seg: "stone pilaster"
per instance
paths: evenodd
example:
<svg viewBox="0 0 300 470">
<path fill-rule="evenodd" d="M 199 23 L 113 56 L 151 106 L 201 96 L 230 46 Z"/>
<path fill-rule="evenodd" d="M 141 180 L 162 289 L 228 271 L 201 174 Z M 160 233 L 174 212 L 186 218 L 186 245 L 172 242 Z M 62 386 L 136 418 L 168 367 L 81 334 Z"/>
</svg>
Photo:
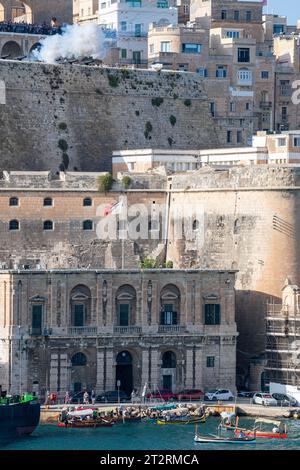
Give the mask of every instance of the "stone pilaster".
<svg viewBox="0 0 300 470">
<path fill-rule="evenodd" d="M 188 388 L 193 388 L 193 375 L 194 363 L 193 352 L 193 348 L 188 348 L 186 351 L 186 368 L 185 387 Z"/>
<path fill-rule="evenodd" d="M 96 393 L 100 393 L 100 392 L 104 391 L 104 350 L 102 349 L 98 349 L 97 352 L 97 359 L 96 386 Z"/>
<path fill-rule="evenodd" d="M 68 372 L 68 355 L 66 354 L 61 354 L 60 357 L 60 396 L 63 397 L 66 391 L 69 391 L 70 385 L 68 382 L 69 375 Z"/>
<path fill-rule="evenodd" d="M 57 392 L 58 386 L 58 354 L 51 354 L 50 365 L 50 372 L 49 391 L 52 392 Z"/>
<path fill-rule="evenodd" d="M 149 379 L 149 350 L 147 349 L 143 349 L 142 352 L 142 371 L 141 384 L 142 388 L 144 387 L 145 383 L 148 383 Z"/>
<path fill-rule="evenodd" d="M 106 352 L 106 374 L 105 389 L 108 390 L 114 390 L 115 388 L 115 369 L 114 358 L 114 354 L 112 349 L 107 349 Z"/>
<path fill-rule="evenodd" d="M 203 355 L 203 351 L 202 349 L 197 347 L 195 351 L 195 388 L 203 389 L 203 372 L 204 362 Z"/>
<path fill-rule="evenodd" d="M 160 386 L 160 370 L 158 362 L 159 360 L 159 353 L 158 349 L 152 349 L 151 352 L 151 383 L 150 385 L 152 389 L 161 387 Z"/>
</svg>

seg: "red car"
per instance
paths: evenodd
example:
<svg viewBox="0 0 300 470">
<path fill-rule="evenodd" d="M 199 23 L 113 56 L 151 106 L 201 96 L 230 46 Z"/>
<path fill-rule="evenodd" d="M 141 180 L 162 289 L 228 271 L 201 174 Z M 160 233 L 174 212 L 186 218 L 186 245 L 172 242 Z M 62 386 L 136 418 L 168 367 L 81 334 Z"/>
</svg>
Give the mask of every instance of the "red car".
<svg viewBox="0 0 300 470">
<path fill-rule="evenodd" d="M 146 396 L 147 399 L 161 399 L 165 401 L 172 401 L 177 399 L 177 395 L 175 394 L 171 391 L 162 389 L 154 392 L 148 393 Z"/>
<path fill-rule="evenodd" d="M 186 389 L 184 390 L 183 390 L 177 394 L 178 400 L 203 400 L 204 396 L 204 395 L 203 391 L 195 389 Z"/>
</svg>

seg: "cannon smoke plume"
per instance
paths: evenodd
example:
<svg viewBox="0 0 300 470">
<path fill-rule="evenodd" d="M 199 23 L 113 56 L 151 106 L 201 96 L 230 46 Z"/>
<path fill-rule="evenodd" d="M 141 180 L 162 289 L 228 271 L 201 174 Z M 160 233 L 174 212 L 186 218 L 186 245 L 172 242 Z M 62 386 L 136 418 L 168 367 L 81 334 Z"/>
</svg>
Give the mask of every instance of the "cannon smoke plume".
<svg viewBox="0 0 300 470">
<path fill-rule="evenodd" d="M 83 26 L 75 25 L 70 25 L 65 27 L 62 34 L 56 34 L 48 37 L 40 41 L 41 47 L 32 53 L 33 59 L 52 64 L 56 63 L 58 59 L 62 58 L 67 59 L 80 59 L 86 57 L 91 57 L 94 59 L 102 59 L 105 55 L 105 36 L 101 28 L 95 24 L 91 23 Z"/>
</svg>

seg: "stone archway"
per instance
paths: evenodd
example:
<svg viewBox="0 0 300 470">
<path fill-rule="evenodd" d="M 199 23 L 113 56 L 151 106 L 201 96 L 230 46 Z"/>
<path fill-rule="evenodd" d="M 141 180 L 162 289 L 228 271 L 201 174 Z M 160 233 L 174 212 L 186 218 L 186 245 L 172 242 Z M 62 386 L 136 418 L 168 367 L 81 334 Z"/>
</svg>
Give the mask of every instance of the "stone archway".
<svg viewBox="0 0 300 470">
<path fill-rule="evenodd" d="M 37 51 L 38 52 L 42 46 L 41 45 L 39 42 L 34 44 L 33 44 L 31 48 L 30 47 L 29 55 L 33 53 L 35 51 Z"/>
<path fill-rule="evenodd" d="M 13 41 L 7 41 L 2 48 L 1 55 L 1 57 L 9 56 L 10 59 L 13 59 L 18 57 L 22 55 L 22 51 L 21 47 L 17 42 Z"/>
<path fill-rule="evenodd" d="M 118 382 L 120 385 L 120 390 L 124 391 L 127 395 L 129 397 L 132 391 L 133 387 L 133 359 L 131 353 L 125 350 L 118 353 L 116 359 L 116 389 L 118 386 Z"/>
</svg>

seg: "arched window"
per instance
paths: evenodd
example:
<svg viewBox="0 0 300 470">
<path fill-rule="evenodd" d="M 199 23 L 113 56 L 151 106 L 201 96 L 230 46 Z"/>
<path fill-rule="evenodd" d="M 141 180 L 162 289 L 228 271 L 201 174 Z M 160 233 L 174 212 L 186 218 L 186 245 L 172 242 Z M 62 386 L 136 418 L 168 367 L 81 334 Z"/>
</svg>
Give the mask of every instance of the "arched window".
<svg viewBox="0 0 300 470">
<path fill-rule="evenodd" d="M 161 308 L 160 319 L 160 324 L 165 326 L 180 325 L 180 292 L 178 288 L 174 285 L 168 284 L 161 290 L 160 299 Z"/>
<path fill-rule="evenodd" d="M 193 222 L 192 229 L 193 227 L 193 231 L 198 231 L 199 227 L 199 222 L 196 218 Z"/>
<path fill-rule="evenodd" d="M 127 326 L 135 324 L 136 314 L 136 291 L 132 286 L 128 285 L 123 285 L 118 288 L 116 295 L 116 304 L 117 322 L 118 326 Z"/>
<path fill-rule="evenodd" d="M 19 230 L 19 221 L 17 220 L 11 220 L 9 223 L 9 230 L 13 231 L 15 230 Z"/>
<path fill-rule="evenodd" d="M 176 364 L 177 362 L 175 353 L 171 351 L 167 351 L 163 354 L 162 359 L 162 368 L 170 369 L 171 368 L 176 368 Z"/>
<path fill-rule="evenodd" d="M 83 223 L 83 230 L 93 230 L 93 221 L 89 220 L 85 220 Z"/>
<path fill-rule="evenodd" d="M 52 198 L 48 198 L 50 197 L 44 199 L 44 204 L 43 202 L 44 207 L 46 207 L 53 206 L 53 202 Z"/>
<path fill-rule="evenodd" d="M 90 324 L 91 318 L 91 291 L 87 286 L 83 285 L 78 285 L 73 288 L 70 294 L 70 298 L 71 320 L 72 326 L 77 327 L 83 327 Z"/>
<path fill-rule="evenodd" d="M 84 353 L 79 352 L 74 355 L 73 356 L 71 360 L 72 364 L 72 366 L 85 366 L 87 363 L 87 359 Z"/>
<path fill-rule="evenodd" d="M 19 199 L 16 197 L 11 197 L 9 201 L 9 205 L 12 206 L 18 206 L 19 204 Z"/>
<path fill-rule="evenodd" d="M 92 199 L 88 197 L 89 198 L 85 198 L 83 201 L 83 206 L 92 206 Z"/>
<path fill-rule="evenodd" d="M 43 227 L 45 231 L 49 231 L 53 230 L 53 222 L 49 220 L 48 220 L 44 222 Z"/>
</svg>

